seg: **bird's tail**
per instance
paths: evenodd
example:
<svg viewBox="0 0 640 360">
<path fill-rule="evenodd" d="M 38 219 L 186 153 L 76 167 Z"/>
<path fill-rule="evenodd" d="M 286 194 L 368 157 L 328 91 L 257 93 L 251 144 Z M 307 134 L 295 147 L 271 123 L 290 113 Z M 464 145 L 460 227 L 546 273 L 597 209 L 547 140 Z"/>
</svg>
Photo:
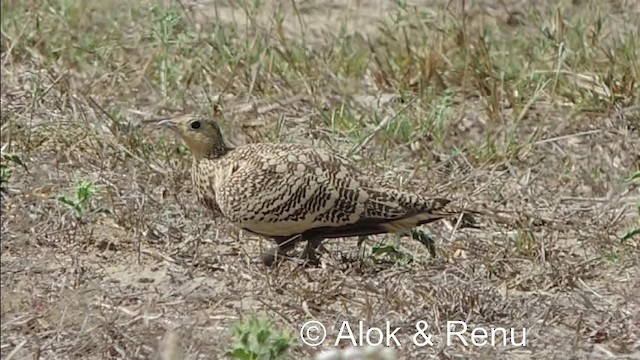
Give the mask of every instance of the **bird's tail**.
<svg viewBox="0 0 640 360">
<path fill-rule="evenodd" d="M 395 232 L 445 219 L 449 219 L 461 216 L 461 227 L 472 227 L 477 228 L 477 222 L 470 214 L 463 210 L 450 206 L 451 200 L 442 198 L 433 198 L 429 199 L 424 199 L 420 202 L 425 205 L 414 214 L 384 223 L 380 225 L 390 232 Z"/>
<path fill-rule="evenodd" d="M 483 210 L 474 209 L 446 204 L 448 205 L 442 209 L 451 215 L 448 216 L 453 219 L 459 219 L 453 225 L 459 228 L 481 228 L 478 217 L 488 222 L 514 229 L 526 226 L 553 226 L 553 221 L 519 211 L 512 216 L 501 215 L 507 212 L 490 209 Z"/>
</svg>

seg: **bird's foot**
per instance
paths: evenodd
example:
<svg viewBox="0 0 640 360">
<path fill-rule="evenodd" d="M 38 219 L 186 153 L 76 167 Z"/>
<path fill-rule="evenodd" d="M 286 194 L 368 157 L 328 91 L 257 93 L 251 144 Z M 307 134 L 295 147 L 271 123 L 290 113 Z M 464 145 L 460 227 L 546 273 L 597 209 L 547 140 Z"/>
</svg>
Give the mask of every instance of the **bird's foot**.
<svg viewBox="0 0 640 360">
<path fill-rule="evenodd" d="M 276 260 L 280 260 L 283 256 L 280 255 L 278 251 L 278 246 L 273 246 L 273 247 L 269 249 L 265 252 L 262 255 L 262 260 L 263 264 L 269 267 L 273 266 L 276 262 Z"/>
<path fill-rule="evenodd" d="M 296 238 L 291 238 L 283 241 L 276 240 L 277 244 L 269 249 L 264 253 L 262 255 L 262 260 L 263 264 L 270 267 L 282 260 L 286 257 L 287 253 L 295 247 L 296 242 Z"/>
<path fill-rule="evenodd" d="M 319 266 L 320 264 L 320 260 L 318 256 L 315 252 L 311 253 L 307 253 L 306 251 L 302 253 L 301 258 L 306 266 L 315 267 Z"/>
<path fill-rule="evenodd" d="M 412 237 L 413 239 L 418 241 L 427 247 L 431 256 L 436 257 L 435 243 L 432 237 L 428 234 L 418 229 L 411 229 L 402 235 L 407 235 Z"/>
<path fill-rule="evenodd" d="M 481 227 L 478 222 L 478 220 L 469 213 L 464 213 L 461 218 L 459 217 L 447 220 L 452 227 L 464 228 L 481 229 Z"/>
<path fill-rule="evenodd" d="M 318 255 L 317 250 L 322 240 L 323 239 L 308 239 L 304 250 L 301 255 L 302 260 L 309 266 L 317 266 L 321 263 Z"/>
</svg>

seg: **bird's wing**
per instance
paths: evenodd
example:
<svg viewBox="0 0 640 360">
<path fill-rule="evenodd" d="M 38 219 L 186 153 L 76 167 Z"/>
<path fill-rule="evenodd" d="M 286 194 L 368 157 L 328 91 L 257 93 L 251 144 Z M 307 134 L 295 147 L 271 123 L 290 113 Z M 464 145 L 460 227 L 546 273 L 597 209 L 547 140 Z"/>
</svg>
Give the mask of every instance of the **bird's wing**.
<svg viewBox="0 0 640 360">
<path fill-rule="evenodd" d="M 371 181 L 344 159 L 321 150 L 300 147 L 296 153 L 286 152 L 277 155 L 277 147 L 265 160 L 248 163 L 237 169 L 217 188 L 218 203 L 229 220 L 250 231 L 267 236 L 289 236 L 317 229 L 342 236 L 364 235 L 392 231 L 414 226 L 436 216 L 435 211 L 447 204 L 427 200 L 416 195 L 392 189 L 374 188 L 375 181 Z"/>
<path fill-rule="evenodd" d="M 287 236 L 301 233 L 315 227 L 357 222 L 362 209 L 362 199 L 366 194 L 348 171 L 341 169 L 338 158 L 327 158 L 325 154 L 302 149 L 294 151 L 272 147 L 269 152 L 262 149 L 251 156 L 242 156 L 251 159 L 238 168 L 221 183 L 216 190 L 219 205 L 227 218 L 240 227 L 265 236 Z"/>
</svg>

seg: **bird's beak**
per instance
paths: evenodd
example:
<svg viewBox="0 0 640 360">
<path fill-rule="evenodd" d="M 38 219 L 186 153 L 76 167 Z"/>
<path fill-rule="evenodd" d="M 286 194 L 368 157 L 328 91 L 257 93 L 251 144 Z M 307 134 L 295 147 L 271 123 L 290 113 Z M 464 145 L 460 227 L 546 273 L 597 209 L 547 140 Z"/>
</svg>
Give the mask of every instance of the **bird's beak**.
<svg viewBox="0 0 640 360">
<path fill-rule="evenodd" d="M 178 125 L 177 124 L 174 120 L 168 119 L 157 122 L 159 123 L 156 124 L 161 127 L 165 127 L 170 129 L 173 130 L 177 129 Z"/>
</svg>

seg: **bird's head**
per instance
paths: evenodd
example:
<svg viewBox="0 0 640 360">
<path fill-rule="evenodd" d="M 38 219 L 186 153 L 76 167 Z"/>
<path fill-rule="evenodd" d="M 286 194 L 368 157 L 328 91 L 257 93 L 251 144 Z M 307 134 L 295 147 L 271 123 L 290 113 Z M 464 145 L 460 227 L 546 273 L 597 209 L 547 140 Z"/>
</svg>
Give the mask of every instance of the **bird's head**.
<svg viewBox="0 0 640 360">
<path fill-rule="evenodd" d="M 227 153 L 230 149 L 225 143 L 220 129 L 217 123 L 212 119 L 191 115 L 187 115 L 176 118 L 163 120 L 158 123 L 159 126 L 165 127 L 171 130 L 181 137 L 182 139 L 190 149 L 196 159 L 200 159 L 208 157 L 219 157 Z"/>
</svg>

